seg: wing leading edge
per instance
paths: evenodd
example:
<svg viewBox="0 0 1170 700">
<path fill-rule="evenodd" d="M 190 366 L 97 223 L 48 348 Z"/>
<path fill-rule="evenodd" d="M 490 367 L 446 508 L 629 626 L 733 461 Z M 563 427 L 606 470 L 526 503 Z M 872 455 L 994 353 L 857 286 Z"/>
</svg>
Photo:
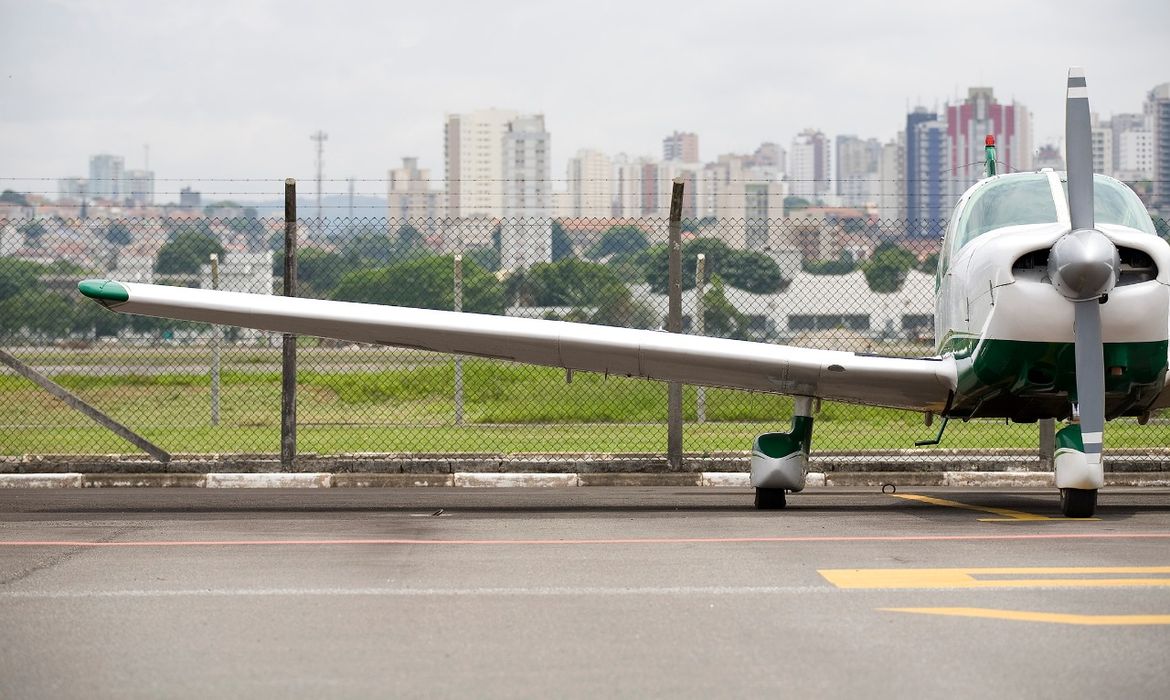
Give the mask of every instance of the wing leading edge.
<svg viewBox="0 0 1170 700">
<path fill-rule="evenodd" d="M 392 346 L 501 359 L 617 375 L 797 395 L 919 411 L 942 411 L 956 383 L 956 367 L 952 358 L 910 359 L 881 357 L 743 341 L 555 321 L 208 290 L 89 279 L 78 286 L 82 293 L 115 311 Z"/>
</svg>

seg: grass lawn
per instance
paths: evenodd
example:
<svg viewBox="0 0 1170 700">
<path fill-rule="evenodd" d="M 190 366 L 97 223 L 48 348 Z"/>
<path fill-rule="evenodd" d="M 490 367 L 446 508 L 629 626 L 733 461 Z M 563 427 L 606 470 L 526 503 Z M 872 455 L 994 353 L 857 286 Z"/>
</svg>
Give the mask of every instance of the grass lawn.
<svg viewBox="0 0 1170 700">
<path fill-rule="evenodd" d="M 299 374 L 298 450 L 326 454 L 349 452 L 665 452 L 667 391 L 666 384 L 576 372 L 569 384 L 562 370 L 474 359 L 464 361 L 464 425 L 455 425 L 454 362 L 429 363 L 421 356 L 401 356 L 385 370 L 345 369 L 334 354 L 304 357 Z M 172 453 L 279 452 L 280 377 L 277 372 L 239 366 L 222 372 L 220 426 L 210 426 L 210 382 L 207 373 L 159 373 L 92 375 L 79 370 L 58 373 L 52 378 Z M 135 452 L 134 448 L 18 376 L 0 375 L 0 454 L 89 454 Z M 786 397 L 718 389 L 706 390 L 707 423 L 696 423 L 696 389 L 688 386 L 684 393 L 684 450 L 699 453 L 747 450 L 758 433 L 787 429 L 793 401 Z M 926 428 L 919 414 L 825 402 L 817 418 L 813 449 L 838 451 L 903 448 L 934 434 L 938 427 Z M 1032 449 L 1039 438 L 1036 425 L 1005 425 L 1000 421 L 955 422 L 949 428 L 942 447 Z M 1170 424 L 1137 425 L 1132 420 L 1111 421 L 1105 435 L 1108 447 L 1170 446 Z M 39 359 L 37 364 L 83 366 L 65 356 Z M 362 354 L 355 364 L 364 368 L 379 357 Z"/>
</svg>

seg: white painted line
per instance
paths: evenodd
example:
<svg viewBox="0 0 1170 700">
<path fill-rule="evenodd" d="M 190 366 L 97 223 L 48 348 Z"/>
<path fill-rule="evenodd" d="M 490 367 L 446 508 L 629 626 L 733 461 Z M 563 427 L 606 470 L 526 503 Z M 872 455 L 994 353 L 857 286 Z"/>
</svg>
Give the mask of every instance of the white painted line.
<svg viewBox="0 0 1170 700">
<path fill-rule="evenodd" d="M 326 488 L 331 486 L 332 475 L 328 473 L 208 473 L 205 486 L 209 488 Z"/>
<path fill-rule="evenodd" d="M 0 475 L 0 488 L 44 488 L 83 487 L 84 479 L 82 473 L 38 473 L 36 474 L 6 474 Z"/>
<path fill-rule="evenodd" d="M 1088 88 L 1083 86 L 1081 87 L 1069 87 L 1067 90 L 1067 98 L 1069 99 L 1088 98 Z"/>
<path fill-rule="evenodd" d="M 707 487 L 736 487 L 743 488 L 750 487 L 750 474 L 746 472 L 702 472 L 702 476 L 701 485 Z"/>
<path fill-rule="evenodd" d="M 163 589 L 155 590 L 139 589 L 96 591 L 0 591 L 0 599 L 47 599 L 210 597 L 350 596 L 417 597 L 464 596 L 510 597 L 523 596 L 592 596 L 727 595 L 749 595 L 820 592 L 827 593 L 848 591 L 827 586 L 662 586 L 640 587 L 479 587 L 457 588 L 314 588 Z"/>
<path fill-rule="evenodd" d="M 491 473 L 457 472 L 454 475 L 454 485 L 458 487 L 563 487 L 575 487 L 579 485 L 578 475 L 574 473 Z"/>
</svg>

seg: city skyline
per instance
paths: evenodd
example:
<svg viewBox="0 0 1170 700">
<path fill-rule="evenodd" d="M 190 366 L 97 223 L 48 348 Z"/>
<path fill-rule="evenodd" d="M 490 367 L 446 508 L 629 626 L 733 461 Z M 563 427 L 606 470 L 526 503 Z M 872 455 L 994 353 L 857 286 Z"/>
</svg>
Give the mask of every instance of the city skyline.
<svg viewBox="0 0 1170 700">
<path fill-rule="evenodd" d="M 1058 139 L 1063 129 L 1063 76 L 1070 63 L 1086 66 L 1094 110 L 1104 115 L 1138 111 L 1146 90 L 1166 80 L 1168 51 L 1156 28 L 1170 21 L 1170 7 L 1124 1 L 1102 16 L 1091 3 L 983 3 L 977 8 L 944 8 L 895 3 L 877 9 L 845 3 L 834 11 L 732 2 L 711 13 L 670 12 L 664 3 L 597 4 L 570 17 L 536 2 L 494 8 L 437 2 L 434 8 L 352 3 L 341 13 L 307 3 L 238 2 L 191 5 L 69 2 L 22 3 L 0 0 L 7 21 L 0 30 L 0 54 L 7 68 L 0 80 L 0 176 L 29 178 L 83 175 L 86 159 L 96 153 L 122 154 L 128 169 L 144 169 L 143 146 L 150 144 L 150 168 L 161 179 L 314 177 L 314 151 L 307 135 L 321 128 L 331 133 L 324 160 L 327 179 L 380 179 L 405 156 L 416 156 L 437 180 L 442 177 L 443 116 L 494 106 L 545 114 L 547 131 L 556 135 L 550 172 L 563 179 L 568 160 L 581 148 L 636 156 L 657 154 L 663 136 L 677 130 L 701 134 L 705 160 L 721 153 L 749 153 L 763 141 L 784 144 L 806 128 L 888 141 L 917 103 L 934 110 L 974 86 L 991 86 L 1004 101 L 1020 101 L 1032 110 L 1036 146 Z M 981 50 L 992 27 L 998 49 Z"/>
</svg>

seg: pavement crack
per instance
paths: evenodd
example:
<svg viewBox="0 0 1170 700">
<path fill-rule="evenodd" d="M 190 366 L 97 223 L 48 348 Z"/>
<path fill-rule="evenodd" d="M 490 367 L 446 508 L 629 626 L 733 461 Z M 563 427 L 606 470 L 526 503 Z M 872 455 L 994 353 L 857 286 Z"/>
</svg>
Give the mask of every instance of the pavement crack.
<svg viewBox="0 0 1170 700">
<path fill-rule="evenodd" d="M 87 546 L 76 546 L 55 553 L 38 561 L 33 564 L 6 577 L 0 579 L 0 587 L 6 587 L 26 579 L 39 572 L 53 568 L 70 560 L 80 553 L 86 550 L 94 550 L 95 548 Z M 135 529 L 131 527 L 119 527 L 97 539 L 95 543 L 107 543 L 113 541 Z"/>
</svg>

